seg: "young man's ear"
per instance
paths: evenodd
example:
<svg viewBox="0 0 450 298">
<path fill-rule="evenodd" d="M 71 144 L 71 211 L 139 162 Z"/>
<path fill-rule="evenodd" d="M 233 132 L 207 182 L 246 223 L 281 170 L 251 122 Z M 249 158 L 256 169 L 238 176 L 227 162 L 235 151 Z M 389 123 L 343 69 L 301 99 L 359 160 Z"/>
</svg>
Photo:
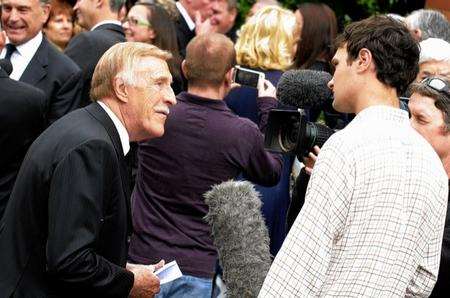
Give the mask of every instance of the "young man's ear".
<svg viewBox="0 0 450 298">
<path fill-rule="evenodd" d="M 127 86 L 122 78 L 118 76 L 116 76 L 113 80 L 113 92 L 115 96 L 119 101 L 123 103 L 127 103 L 128 101 L 128 91 Z"/>
<path fill-rule="evenodd" d="M 370 50 L 366 49 L 367 48 L 363 48 L 359 51 L 358 55 L 358 59 L 355 62 L 357 63 L 357 67 L 358 71 L 365 71 L 371 68 L 372 67 L 374 67 L 373 63 L 374 63 L 372 54 L 371 54 Z"/>
</svg>

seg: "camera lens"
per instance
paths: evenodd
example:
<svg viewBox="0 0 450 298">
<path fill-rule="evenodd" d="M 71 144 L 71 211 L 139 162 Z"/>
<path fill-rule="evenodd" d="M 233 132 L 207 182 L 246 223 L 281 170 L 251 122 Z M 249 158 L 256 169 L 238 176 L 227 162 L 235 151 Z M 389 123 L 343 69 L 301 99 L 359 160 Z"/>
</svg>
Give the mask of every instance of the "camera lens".
<svg viewBox="0 0 450 298">
<path fill-rule="evenodd" d="M 296 149 L 298 139 L 299 129 L 299 123 L 295 117 L 291 117 L 290 121 L 286 122 L 282 125 L 281 124 L 280 129 L 278 135 L 278 141 L 281 148 L 284 152 L 290 152 Z"/>
<path fill-rule="evenodd" d="M 326 140 L 336 131 L 324 125 L 317 123 L 308 122 L 306 126 L 306 131 L 302 146 L 304 148 L 303 155 L 306 157 L 315 145 L 322 147 Z"/>
</svg>

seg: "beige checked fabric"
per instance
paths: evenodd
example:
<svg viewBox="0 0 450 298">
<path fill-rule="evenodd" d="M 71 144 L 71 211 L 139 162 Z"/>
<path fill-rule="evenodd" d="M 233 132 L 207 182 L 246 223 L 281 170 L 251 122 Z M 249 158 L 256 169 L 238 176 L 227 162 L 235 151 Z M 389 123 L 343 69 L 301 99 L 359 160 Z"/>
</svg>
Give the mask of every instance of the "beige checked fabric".
<svg viewBox="0 0 450 298">
<path fill-rule="evenodd" d="M 345 129 L 333 135 L 322 148 L 309 183 L 305 203 L 282 247 L 275 259 L 267 276 L 259 296 L 264 297 L 387 297 L 427 296 L 433 288 L 438 272 L 443 231 L 447 202 L 448 178 L 438 157 L 432 148 L 409 124 L 408 114 L 402 110 L 384 106 L 374 106 L 361 111 Z"/>
</svg>

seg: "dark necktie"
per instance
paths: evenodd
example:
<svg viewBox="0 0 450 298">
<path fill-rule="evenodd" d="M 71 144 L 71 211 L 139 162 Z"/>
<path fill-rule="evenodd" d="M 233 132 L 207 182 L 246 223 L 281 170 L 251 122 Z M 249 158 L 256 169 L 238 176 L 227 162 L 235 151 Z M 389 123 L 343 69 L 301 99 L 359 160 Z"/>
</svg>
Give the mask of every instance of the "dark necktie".
<svg viewBox="0 0 450 298">
<path fill-rule="evenodd" d="M 16 50 L 16 46 L 12 44 L 7 44 L 6 47 L 6 54 L 4 58 L 5 59 L 10 61 L 10 59 L 12 55 Z"/>
</svg>

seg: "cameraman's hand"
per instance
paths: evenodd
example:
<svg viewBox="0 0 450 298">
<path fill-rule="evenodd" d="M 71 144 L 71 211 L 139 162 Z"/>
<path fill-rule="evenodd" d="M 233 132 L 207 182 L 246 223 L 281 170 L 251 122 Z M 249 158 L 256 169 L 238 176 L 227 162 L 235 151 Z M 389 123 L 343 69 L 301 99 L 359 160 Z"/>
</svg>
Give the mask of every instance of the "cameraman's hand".
<svg viewBox="0 0 450 298">
<path fill-rule="evenodd" d="M 258 97 L 269 97 L 276 98 L 276 89 L 271 82 L 265 79 L 264 80 L 260 80 L 259 79 L 257 88 L 258 90 Z"/>
<path fill-rule="evenodd" d="M 305 166 L 305 170 L 307 174 L 311 175 L 312 171 L 313 168 L 316 161 L 317 157 L 320 152 L 320 149 L 317 145 L 313 147 L 313 152 L 309 152 L 308 157 L 304 157 L 303 160 L 303 162 Z"/>
<path fill-rule="evenodd" d="M 127 263 L 126 268 L 134 274 L 134 283 L 130 293 L 129 297 L 135 298 L 146 297 L 154 297 L 160 290 L 160 282 L 158 277 L 154 273 L 154 271 L 163 267 L 164 265 L 164 260 L 161 260 L 158 264 L 152 265 L 147 265 L 133 264 Z"/>
</svg>

